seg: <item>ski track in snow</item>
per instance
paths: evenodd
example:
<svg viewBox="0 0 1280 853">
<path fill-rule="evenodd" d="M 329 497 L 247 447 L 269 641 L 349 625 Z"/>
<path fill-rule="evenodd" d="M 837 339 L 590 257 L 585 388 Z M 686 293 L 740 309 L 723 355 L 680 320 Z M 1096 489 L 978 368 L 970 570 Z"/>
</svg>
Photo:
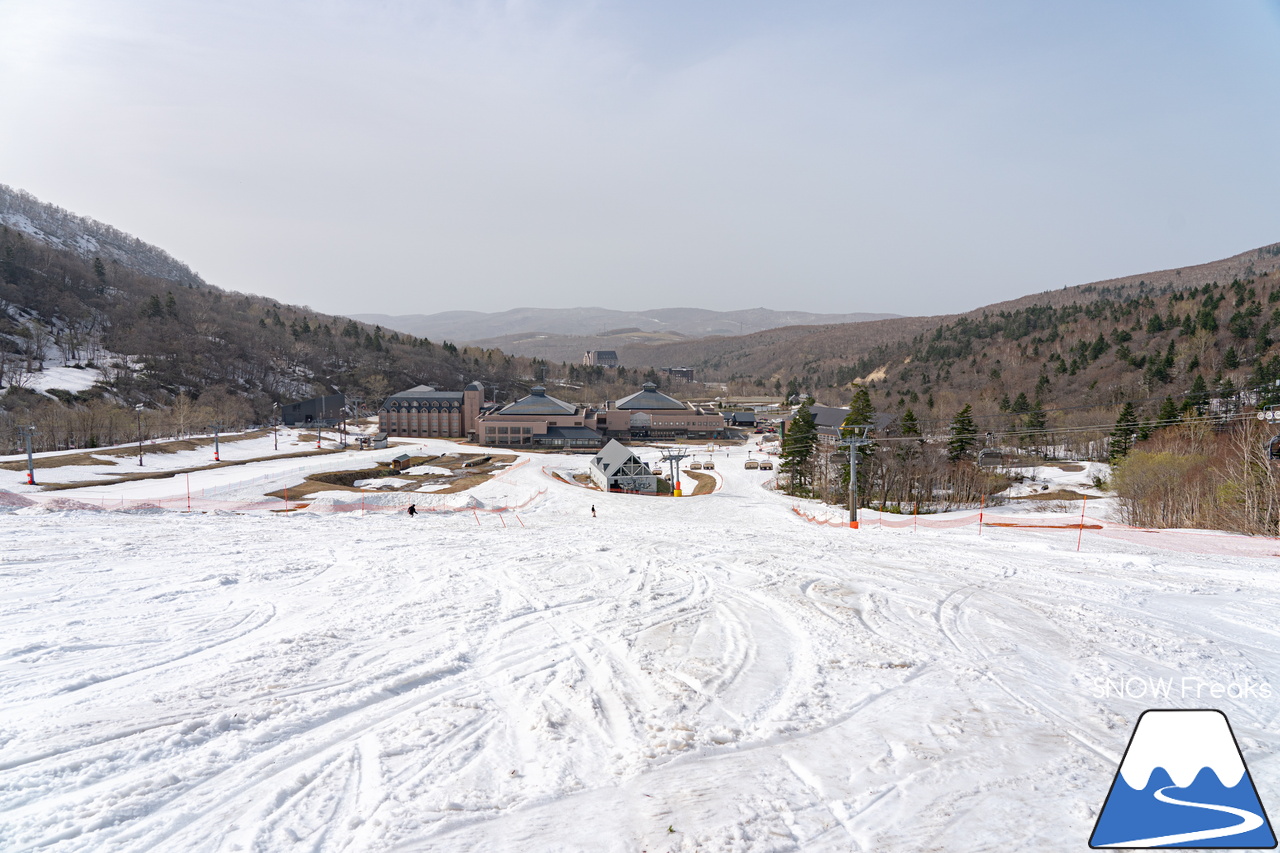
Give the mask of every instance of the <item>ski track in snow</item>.
<svg viewBox="0 0 1280 853">
<path fill-rule="evenodd" d="M 543 471 L 583 468 L 586 457 L 539 456 L 467 493 L 489 506 L 516 505 L 545 489 L 520 515 L 525 527 L 471 514 L 204 515 L 23 512 L 0 515 L 0 849 L 8 851 L 375 851 L 769 851 L 1082 849 L 1136 716 L 1147 707 L 1207 707 L 1206 699 L 1096 698 L 1095 678 L 1194 678 L 1280 683 L 1279 583 L 1274 560 L 1177 554 L 1099 538 L 1075 553 L 1075 532 L 858 530 L 810 525 L 790 512 L 791 501 L 761 488 L 769 473 L 742 470 L 745 448 L 717 453 L 717 493 L 680 500 L 603 494 L 550 479 Z M 1265 803 L 1279 790 L 1277 697 L 1270 700 L 1215 700 L 1230 715 Z"/>
</svg>

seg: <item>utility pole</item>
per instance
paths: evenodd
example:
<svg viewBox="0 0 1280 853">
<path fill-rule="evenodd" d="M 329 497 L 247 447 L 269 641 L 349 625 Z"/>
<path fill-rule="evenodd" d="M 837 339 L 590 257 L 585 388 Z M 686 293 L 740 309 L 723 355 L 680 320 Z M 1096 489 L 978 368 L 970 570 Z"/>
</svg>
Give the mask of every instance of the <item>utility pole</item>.
<svg viewBox="0 0 1280 853">
<path fill-rule="evenodd" d="M 215 440 L 215 447 L 214 462 L 220 462 L 220 448 L 219 433 L 222 428 L 222 424 L 217 424 L 209 426 L 214 430 Z"/>
<path fill-rule="evenodd" d="M 137 414 L 138 444 L 139 452 L 139 467 L 143 466 L 143 444 L 141 428 L 141 414 L 143 410 L 143 404 L 140 403 L 135 405 L 135 410 Z"/>
<path fill-rule="evenodd" d="M 33 424 L 26 426 L 19 426 L 18 429 L 24 438 L 28 464 L 28 485 L 37 485 L 34 476 L 34 470 L 32 446 L 32 438 L 37 429 Z"/>
<path fill-rule="evenodd" d="M 278 451 L 278 437 L 279 417 L 278 412 L 280 408 L 279 403 L 273 403 L 273 433 L 274 449 Z"/>
<path fill-rule="evenodd" d="M 870 424 L 843 426 L 842 430 L 849 430 L 853 433 L 849 437 L 837 442 L 837 446 L 846 447 L 850 460 L 849 507 L 849 528 L 854 529 L 859 529 L 858 514 L 857 459 L 859 447 L 873 443 L 865 437 L 872 427 Z"/>
</svg>

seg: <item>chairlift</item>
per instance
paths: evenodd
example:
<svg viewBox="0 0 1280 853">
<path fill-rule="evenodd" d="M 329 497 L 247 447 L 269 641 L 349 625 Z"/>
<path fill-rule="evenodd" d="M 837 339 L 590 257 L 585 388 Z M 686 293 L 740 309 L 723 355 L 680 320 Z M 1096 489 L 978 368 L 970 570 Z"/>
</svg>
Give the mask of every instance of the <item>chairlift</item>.
<svg viewBox="0 0 1280 853">
<path fill-rule="evenodd" d="M 1280 461 L 1280 433 L 1268 440 L 1266 445 L 1268 458 L 1273 461 Z"/>
<path fill-rule="evenodd" d="M 977 462 L 980 467 L 997 467 L 1003 465 L 1004 461 L 1004 455 L 1003 451 L 997 448 L 988 448 L 980 451 Z"/>
</svg>

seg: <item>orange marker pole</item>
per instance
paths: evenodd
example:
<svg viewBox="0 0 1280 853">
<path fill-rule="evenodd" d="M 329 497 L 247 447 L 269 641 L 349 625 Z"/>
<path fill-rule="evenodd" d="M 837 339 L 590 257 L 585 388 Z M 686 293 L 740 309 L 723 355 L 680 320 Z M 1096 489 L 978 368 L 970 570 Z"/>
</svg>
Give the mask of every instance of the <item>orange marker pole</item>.
<svg viewBox="0 0 1280 853">
<path fill-rule="evenodd" d="M 1082 509 L 1078 536 L 1077 551 L 1080 551 L 1084 526 L 1085 510 L 1087 503 L 1087 496 L 1085 496 L 1082 501 Z"/>
</svg>

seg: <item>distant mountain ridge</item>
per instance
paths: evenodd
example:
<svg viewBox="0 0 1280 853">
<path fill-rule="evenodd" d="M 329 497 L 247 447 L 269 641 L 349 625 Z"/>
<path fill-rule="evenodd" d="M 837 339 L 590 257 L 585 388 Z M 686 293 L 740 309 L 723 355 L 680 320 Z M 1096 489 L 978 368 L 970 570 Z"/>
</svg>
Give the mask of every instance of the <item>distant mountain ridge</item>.
<svg viewBox="0 0 1280 853">
<path fill-rule="evenodd" d="M 691 308 L 668 308 L 634 312 L 592 307 L 561 309 L 523 307 L 500 312 L 456 311 L 412 315 L 350 314 L 350 318 L 418 336 L 461 342 L 476 342 L 521 335 L 595 336 L 614 331 L 635 329 L 645 333 L 656 332 L 684 337 L 735 336 L 784 326 L 840 324 L 895 318 L 902 315 L 879 313 L 823 314 L 795 311 L 779 311 L 763 308 L 725 311 Z"/>
<path fill-rule="evenodd" d="M 102 222 L 74 214 L 61 207 L 44 202 L 27 192 L 0 183 L 0 225 L 30 236 L 50 246 L 71 251 L 86 259 L 101 257 L 105 263 L 116 263 L 135 272 L 186 285 L 206 285 L 199 275 L 165 251 Z"/>
</svg>

